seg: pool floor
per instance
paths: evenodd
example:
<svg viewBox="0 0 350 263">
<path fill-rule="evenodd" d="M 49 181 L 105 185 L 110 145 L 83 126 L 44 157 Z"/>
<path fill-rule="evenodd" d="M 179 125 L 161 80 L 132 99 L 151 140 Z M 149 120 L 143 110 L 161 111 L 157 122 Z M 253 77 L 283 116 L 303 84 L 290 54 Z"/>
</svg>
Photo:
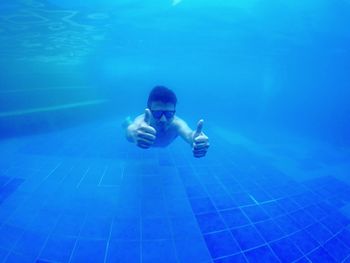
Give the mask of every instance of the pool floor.
<svg viewBox="0 0 350 263">
<path fill-rule="evenodd" d="M 304 142 L 298 145 L 295 140 L 280 140 L 278 144 L 258 143 L 240 137 L 218 128 L 210 130 L 211 147 L 206 158 L 198 159 L 192 157 L 190 147 L 179 139 L 167 149 L 139 149 L 126 141 L 118 123 L 105 121 L 45 134 L 9 139 L 0 141 L 0 262 L 68 262 L 165 263 L 292 262 L 350 262 L 350 188 L 348 180 L 350 158 L 344 150 L 334 149 L 313 143 L 308 147 Z"/>
</svg>

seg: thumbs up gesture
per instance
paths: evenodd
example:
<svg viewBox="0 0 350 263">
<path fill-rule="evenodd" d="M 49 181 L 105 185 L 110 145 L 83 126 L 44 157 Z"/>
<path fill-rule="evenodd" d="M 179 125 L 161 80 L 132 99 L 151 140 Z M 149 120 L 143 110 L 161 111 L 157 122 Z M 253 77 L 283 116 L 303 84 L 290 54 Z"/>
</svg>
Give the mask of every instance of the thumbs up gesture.
<svg viewBox="0 0 350 263">
<path fill-rule="evenodd" d="M 209 148 L 209 140 L 207 136 L 202 132 L 203 126 L 204 121 L 202 119 L 198 122 L 196 130 L 193 133 L 192 137 L 193 141 L 192 148 L 194 157 L 199 158 L 205 156 L 206 153 L 208 148 Z"/>
<path fill-rule="evenodd" d="M 151 117 L 151 113 L 149 109 L 147 108 L 146 107 L 144 115 L 144 119 L 139 125 L 136 130 L 134 135 L 137 146 L 146 149 L 152 146 L 156 138 L 156 131 L 150 124 Z"/>
</svg>

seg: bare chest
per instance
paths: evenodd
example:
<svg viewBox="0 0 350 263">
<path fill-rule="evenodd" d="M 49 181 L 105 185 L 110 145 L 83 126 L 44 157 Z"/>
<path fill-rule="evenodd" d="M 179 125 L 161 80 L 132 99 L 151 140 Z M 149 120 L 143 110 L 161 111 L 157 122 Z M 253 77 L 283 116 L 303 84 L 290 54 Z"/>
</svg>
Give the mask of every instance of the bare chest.
<svg viewBox="0 0 350 263">
<path fill-rule="evenodd" d="M 154 146 L 159 147 L 163 147 L 168 145 L 173 141 L 175 140 L 178 135 L 177 129 L 174 127 L 168 127 L 170 128 L 164 131 L 158 130 L 157 129 L 156 141 L 155 139 Z"/>
</svg>

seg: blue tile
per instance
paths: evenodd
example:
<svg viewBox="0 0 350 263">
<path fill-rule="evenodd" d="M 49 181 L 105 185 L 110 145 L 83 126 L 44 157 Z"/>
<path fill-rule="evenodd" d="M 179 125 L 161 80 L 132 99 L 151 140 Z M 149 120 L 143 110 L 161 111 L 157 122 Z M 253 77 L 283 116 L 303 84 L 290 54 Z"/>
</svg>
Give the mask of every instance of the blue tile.
<svg viewBox="0 0 350 263">
<path fill-rule="evenodd" d="M 104 262 L 105 255 L 106 249 L 106 241 L 102 240 L 93 240 L 81 239 L 79 240 L 78 240 L 74 249 L 72 255 L 70 262 L 71 263 L 77 263 L 84 262 L 89 263 L 89 262 L 93 263 Z"/>
<path fill-rule="evenodd" d="M 24 168 L 12 166 L 6 173 L 6 175 L 11 177 L 12 178 L 11 182 L 12 180 L 17 178 L 22 179 L 28 177 L 28 175 L 30 175 L 34 174 L 35 170 L 37 170 L 39 167 L 33 169 L 33 167 L 27 167 L 29 168 L 22 167 Z M 25 162 L 25 160 L 22 155 L 21 158 L 21 163 Z"/>
<path fill-rule="evenodd" d="M 141 199 L 143 199 L 141 207 L 141 211 L 142 217 L 163 217 L 166 211 L 164 200 L 160 198 L 149 197 L 148 195 L 148 197 L 144 197 Z"/>
<path fill-rule="evenodd" d="M 51 236 L 48 240 L 43 249 L 40 255 L 40 259 L 41 258 L 52 261 L 59 262 L 68 262 L 77 239 L 73 238 L 60 236 Z"/>
<path fill-rule="evenodd" d="M 175 248 L 172 240 L 168 239 L 164 239 L 162 240 L 143 241 L 142 244 L 142 262 L 144 263 L 165 262 L 173 263 L 177 263 Z"/>
<path fill-rule="evenodd" d="M 311 262 L 307 257 L 303 257 L 299 259 L 295 261 L 293 262 L 295 263 L 311 263 Z"/>
<path fill-rule="evenodd" d="M 323 187 L 330 195 L 334 195 L 338 193 L 341 190 L 345 188 L 346 190 L 347 186 L 347 185 L 339 180 L 333 177 L 332 178 L 328 180 L 328 181 Z"/>
<path fill-rule="evenodd" d="M 8 220 L 7 223 L 24 229 L 29 229 L 31 223 L 35 217 L 37 213 L 37 206 L 39 206 L 40 202 L 39 201 L 37 205 L 33 205 L 31 202 L 26 202 L 25 205 L 22 205 L 13 212 L 11 216 Z"/>
<path fill-rule="evenodd" d="M 253 223 L 261 221 L 263 221 L 269 218 L 268 214 L 259 206 L 261 205 L 252 205 L 254 206 L 249 206 L 241 208 L 242 210 L 248 217 Z"/>
<path fill-rule="evenodd" d="M 209 234 L 204 235 L 205 240 L 209 250 L 211 254 L 214 259 L 220 257 L 227 256 L 233 254 L 238 253 L 240 250 L 236 242 L 233 238 L 231 233 L 228 231 L 220 231 L 222 232 L 217 232 Z"/>
<path fill-rule="evenodd" d="M 294 196 L 290 198 L 301 207 L 303 207 L 303 208 L 311 205 L 314 204 L 315 200 L 316 198 L 317 200 L 317 196 L 310 191 L 308 191 L 300 194 L 294 195 Z"/>
<path fill-rule="evenodd" d="M 335 234 L 340 231 L 344 228 L 343 224 L 337 219 L 337 217 L 330 215 L 320 221 L 320 223 L 324 225 L 331 233 Z"/>
<path fill-rule="evenodd" d="M 208 196 L 204 188 L 200 185 L 191 185 L 186 187 L 186 191 L 188 198 L 203 198 Z"/>
<path fill-rule="evenodd" d="M 38 256 L 44 245 L 47 239 L 47 235 L 44 235 L 40 234 L 30 231 L 25 231 L 17 243 L 14 248 L 14 251 L 19 254 L 31 256 L 34 259 Z"/>
<path fill-rule="evenodd" d="M 11 250 L 22 236 L 24 231 L 23 229 L 10 225 L 4 224 L 0 229 L 0 247 L 4 248 L 5 249 Z"/>
<path fill-rule="evenodd" d="M 189 199 L 194 213 L 196 214 L 205 213 L 216 211 L 216 210 L 212 202 L 209 198 L 196 198 L 194 199 Z"/>
<path fill-rule="evenodd" d="M 158 155 L 158 164 L 161 166 L 173 166 L 174 164 L 174 162 L 169 154 L 163 153 Z"/>
<path fill-rule="evenodd" d="M 213 262 L 215 263 L 247 263 L 247 261 L 243 253 L 239 253 L 239 254 L 234 255 L 218 259 Z"/>
<path fill-rule="evenodd" d="M 220 213 L 227 226 L 231 228 L 239 227 L 245 225 L 250 224 L 249 220 L 248 219 L 239 208 L 235 208 L 237 209 L 232 209 L 220 211 Z"/>
<path fill-rule="evenodd" d="M 336 211 L 329 215 L 329 217 L 330 215 L 332 219 L 333 217 L 335 221 L 338 221 L 336 222 L 344 227 L 346 227 L 350 225 L 350 219 L 342 213 L 338 211 Z"/>
<path fill-rule="evenodd" d="M 294 202 L 294 201 L 289 198 L 285 198 L 277 200 L 277 202 L 280 206 L 285 212 L 289 213 L 296 210 L 300 209 L 300 206 Z"/>
<path fill-rule="evenodd" d="M 232 178 L 231 177 L 229 178 L 221 179 L 221 182 L 225 185 L 226 191 L 227 189 L 228 194 L 233 195 L 243 191 L 242 187 Z"/>
<path fill-rule="evenodd" d="M 320 247 L 306 256 L 313 262 L 318 262 L 331 263 L 335 263 L 336 261 L 321 247 Z"/>
<path fill-rule="evenodd" d="M 299 230 L 299 228 L 295 222 L 288 216 L 290 215 L 284 215 L 276 218 L 274 220 L 276 223 L 282 230 L 286 234 L 290 234 Z"/>
<path fill-rule="evenodd" d="M 170 216 L 177 217 L 175 216 L 192 215 L 193 213 L 192 208 L 190 204 L 189 203 L 188 199 L 180 198 L 178 199 L 168 199 L 166 203 L 166 213 Z"/>
<path fill-rule="evenodd" d="M 175 239 L 174 241 L 176 249 L 179 262 L 188 262 L 190 258 L 191 263 L 192 262 L 211 262 L 211 256 L 205 242 L 204 241 L 202 236 L 193 236 L 187 237 L 184 232 L 184 236 L 180 239 L 180 238 Z"/>
<path fill-rule="evenodd" d="M 34 257 L 30 255 L 18 254 L 20 253 L 11 252 L 8 256 L 4 262 L 5 263 L 31 263 L 35 262 L 35 258 L 32 258 Z"/>
<path fill-rule="evenodd" d="M 117 240 L 109 242 L 106 260 L 106 263 L 137 263 L 141 262 L 141 245 L 140 241 L 118 241 Z"/>
<path fill-rule="evenodd" d="M 302 187 L 303 186 L 298 183 L 294 181 L 287 177 L 286 176 L 284 184 L 282 184 L 281 188 L 285 194 L 285 196 L 290 196 L 298 194 L 302 192 L 303 191 Z"/>
<path fill-rule="evenodd" d="M 212 195 L 211 197 L 212 201 L 217 209 L 220 210 L 233 208 L 237 207 L 237 205 L 235 201 L 227 194 L 221 194 L 219 195 Z"/>
<path fill-rule="evenodd" d="M 337 238 L 341 240 L 344 244 L 350 244 L 350 231 L 346 229 L 343 229 L 341 232 L 336 235 Z"/>
<path fill-rule="evenodd" d="M 0 204 L 2 204 L 6 199 L 7 198 L 16 191 L 19 186 L 24 182 L 24 179 L 20 178 L 13 178 L 8 182 L 1 188 L 0 195 Z"/>
<path fill-rule="evenodd" d="M 36 263 L 56 263 L 48 260 L 41 259 L 39 259 L 34 262 Z"/>
<path fill-rule="evenodd" d="M 121 218 L 119 217 L 114 219 L 110 238 L 113 240 L 115 239 L 120 240 L 140 240 L 141 234 L 141 230 L 140 219 L 138 218 Z"/>
<path fill-rule="evenodd" d="M 280 206 L 276 201 L 272 201 L 270 202 L 264 203 L 260 205 L 264 210 L 270 217 L 276 217 L 282 215 L 286 213 Z"/>
<path fill-rule="evenodd" d="M 184 177 L 192 176 L 194 173 L 194 172 L 191 166 L 178 166 L 177 169 L 180 175 L 182 175 Z"/>
<path fill-rule="evenodd" d="M 324 225 L 320 223 L 316 223 L 306 228 L 306 230 L 316 241 L 322 245 L 323 244 L 329 239 L 333 236 L 331 232 L 323 226 Z"/>
<path fill-rule="evenodd" d="M 286 194 L 281 186 L 277 186 L 279 187 L 268 187 L 266 190 L 269 195 L 274 199 L 279 199 L 284 197 L 288 194 Z M 271 181 L 270 184 L 273 184 Z M 276 185 L 275 183 L 274 185 Z"/>
<path fill-rule="evenodd" d="M 347 202 L 343 201 L 340 197 L 331 197 L 333 198 L 328 198 L 327 201 L 330 205 L 338 209 L 342 208 L 346 203 Z"/>
<path fill-rule="evenodd" d="M 237 241 L 243 251 L 244 250 L 251 249 L 251 248 L 259 246 L 264 244 L 265 242 L 261 236 L 255 228 L 251 225 L 246 225 L 248 226 L 239 227 L 241 228 L 232 229 L 232 234 Z"/>
<path fill-rule="evenodd" d="M 245 252 L 245 254 L 248 260 L 248 262 L 254 263 L 259 262 L 267 262 L 272 263 L 276 262 L 280 263 L 280 262 L 268 246 L 261 246 L 259 247 Z"/>
<path fill-rule="evenodd" d="M 197 222 L 194 216 L 189 216 L 183 215 L 185 216 L 172 217 L 171 216 L 170 221 L 172 232 L 172 234 L 176 240 L 177 239 L 187 237 L 195 237 L 202 236 Z"/>
<path fill-rule="evenodd" d="M 274 221 L 270 219 L 270 220 L 263 221 L 255 224 L 255 226 L 264 239 L 268 242 L 281 238 L 284 236 L 284 233 L 280 228 Z"/>
<path fill-rule="evenodd" d="M 29 225 L 29 228 L 34 231 L 38 233 L 47 234 L 53 231 L 54 228 L 57 222 L 59 217 L 58 217 L 57 213 L 52 213 L 48 212 L 44 211 L 46 212 L 39 212 L 37 215 Z"/>
<path fill-rule="evenodd" d="M 336 208 L 332 206 L 325 202 L 322 202 L 315 204 L 320 207 L 327 215 L 331 214 L 337 210 Z"/>
<path fill-rule="evenodd" d="M 131 198 L 124 197 L 126 198 L 124 199 L 129 201 L 127 202 L 121 202 L 119 206 L 117 208 L 115 212 L 116 215 L 121 215 L 125 217 L 140 217 L 141 215 L 141 205 L 139 201 L 138 200 L 134 200 Z"/>
<path fill-rule="evenodd" d="M 170 239 L 171 237 L 171 233 L 168 218 L 162 217 L 158 218 L 142 218 L 142 229 L 141 227 L 142 234 L 142 238 L 143 240 L 162 239 Z"/>
<path fill-rule="evenodd" d="M 71 215 L 65 214 L 60 217 L 54 230 L 55 235 L 56 234 L 70 236 L 78 236 L 84 221 L 84 217 L 83 216 L 75 215 Z"/>
<path fill-rule="evenodd" d="M 262 203 L 260 202 L 265 202 L 269 200 L 273 199 L 267 192 L 261 189 L 253 189 L 249 191 L 249 193 L 257 202 Z"/>
<path fill-rule="evenodd" d="M 80 233 L 80 237 L 84 238 L 99 239 L 108 239 L 111 231 L 112 218 L 110 217 L 109 217 L 88 216 L 87 216 Z"/>
<path fill-rule="evenodd" d="M 323 247 L 328 253 L 333 258 L 338 262 L 339 262 L 343 261 L 346 257 L 350 255 L 350 248 L 347 247 L 343 244 L 344 243 L 337 238 L 335 237 L 331 239 L 324 244 Z"/>
<path fill-rule="evenodd" d="M 213 183 L 209 184 L 207 182 L 204 186 L 207 192 L 211 197 L 213 195 L 228 194 L 226 190 L 222 184 L 218 183 Z"/>
<path fill-rule="evenodd" d="M 185 186 L 196 185 L 200 184 L 200 183 L 196 177 L 192 175 L 188 175 L 184 176 L 182 173 L 180 176 L 182 181 L 184 185 Z"/>
<path fill-rule="evenodd" d="M 2 176 L 1 174 L 0 179 L 0 191 L 2 191 L 2 187 L 3 187 L 10 181 L 11 177 L 6 176 Z"/>
<path fill-rule="evenodd" d="M 337 194 L 340 199 L 344 201 L 349 202 L 350 200 L 350 189 L 349 189 L 350 187 L 349 187 L 345 189 L 341 189 Z"/>
<path fill-rule="evenodd" d="M 304 209 L 300 209 L 298 210 L 293 212 L 288 215 L 294 220 L 292 221 L 296 222 L 299 227 L 300 228 L 304 228 L 314 223 L 315 223 L 315 219 L 311 217 L 308 213 L 306 213 Z"/>
<path fill-rule="evenodd" d="M 270 244 L 271 247 L 275 253 L 282 262 L 291 262 L 303 256 L 303 255 L 299 250 L 293 243 L 289 238 L 284 238 L 279 240 L 278 240 L 271 243 Z"/>
<path fill-rule="evenodd" d="M 305 207 L 305 210 L 314 218 L 318 220 L 320 220 L 328 215 L 327 214 L 327 213 L 317 205 L 315 204 Z"/>
<path fill-rule="evenodd" d="M 223 221 L 220 216 L 217 212 L 213 212 L 211 213 L 201 214 L 196 216 L 197 220 L 197 221 L 202 232 L 202 233 L 206 233 L 216 231 L 224 230 L 226 227 Z"/>
<path fill-rule="evenodd" d="M 9 252 L 9 251 L 0 247 L 0 262 L 3 262 L 4 260 L 7 256 Z"/>
<path fill-rule="evenodd" d="M 231 194 L 232 198 L 236 203 L 238 206 L 242 206 L 253 205 L 255 204 L 254 200 L 248 194 L 244 192 L 239 192 L 241 193 L 233 193 Z"/>
<path fill-rule="evenodd" d="M 151 201 L 152 200 L 158 202 L 156 201 L 161 201 L 163 198 L 162 188 L 159 182 L 162 179 L 157 176 L 158 177 L 152 178 L 154 177 L 148 178 L 150 179 L 146 181 L 142 181 L 141 186 L 141 198 L 143 198 L 143 202 Z"/>
<path fill-rule="evenodd" d="M 319 243 L 310 236 L 304 229 L 293 234 L 289 237 L 293 242 L 304 254 L 308 253 L 312 250 L 319 246 Z"/>
</svg>

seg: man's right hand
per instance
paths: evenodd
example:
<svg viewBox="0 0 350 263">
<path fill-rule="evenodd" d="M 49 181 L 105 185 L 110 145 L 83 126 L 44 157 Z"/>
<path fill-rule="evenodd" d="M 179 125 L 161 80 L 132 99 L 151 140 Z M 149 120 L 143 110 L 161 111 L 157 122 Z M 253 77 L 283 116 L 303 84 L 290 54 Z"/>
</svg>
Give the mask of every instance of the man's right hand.
<svg viewBox="0 0 350 263">
<path fill-rule="evenodd" d="M 147 107 L 145 110 L 144 117 L 144 121 L 140 123 L 136 130 L 134 135 L 136 144 L 141 148 L 147 149 L 148 148 L 152 146 L 156 138 L 156 130 L 151 126 L 150 125 L 151 113 L 150 111 Z"/>
</svg>

